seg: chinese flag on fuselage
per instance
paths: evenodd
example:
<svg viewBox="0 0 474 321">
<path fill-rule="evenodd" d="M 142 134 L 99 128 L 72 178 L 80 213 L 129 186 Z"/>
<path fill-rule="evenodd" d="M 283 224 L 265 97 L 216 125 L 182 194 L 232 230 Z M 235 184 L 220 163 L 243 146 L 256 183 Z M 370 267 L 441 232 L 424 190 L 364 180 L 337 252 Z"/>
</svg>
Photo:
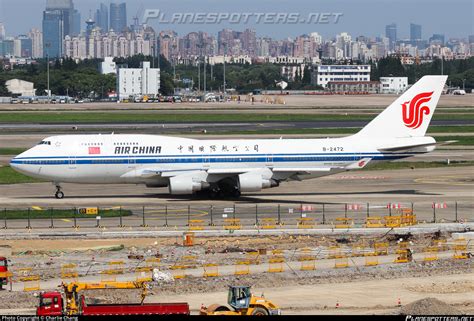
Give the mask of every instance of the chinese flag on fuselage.
<svg viewBox="0 0 474 321">
<path fill-rule="evenodd" d="M 101 147 L 89 147 L 88 150 L 89 154 L 99 154 L 101 153 L 100 148 Z"/>
</svg>

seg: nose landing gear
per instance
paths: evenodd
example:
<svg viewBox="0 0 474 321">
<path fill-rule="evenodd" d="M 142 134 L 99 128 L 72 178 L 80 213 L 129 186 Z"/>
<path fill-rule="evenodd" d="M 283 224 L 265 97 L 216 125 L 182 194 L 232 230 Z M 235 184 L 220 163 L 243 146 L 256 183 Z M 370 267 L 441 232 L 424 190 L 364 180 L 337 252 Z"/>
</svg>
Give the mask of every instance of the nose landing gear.
<svg viewBox="0 0 474 321">
<path fill-rule="evenodd" d="M 62 199 L 64 198 L 64 194 L 61 190 L 61 186 L 57 185 L 56 188 L 55 198 L 58 199 Z"/>
</svg>

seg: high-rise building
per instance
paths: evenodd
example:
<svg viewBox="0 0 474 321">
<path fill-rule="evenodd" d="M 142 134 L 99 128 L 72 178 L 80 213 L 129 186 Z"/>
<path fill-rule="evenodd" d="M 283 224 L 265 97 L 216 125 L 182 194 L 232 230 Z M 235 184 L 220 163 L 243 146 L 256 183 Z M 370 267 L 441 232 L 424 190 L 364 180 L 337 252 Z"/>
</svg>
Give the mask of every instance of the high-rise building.
<svg viewBox="0 0 474 321">
<path fill-rule="evenodd" d="M 62 55 L 63 47 L 62 42 L 64 38 L 64 26 L 63 13 L 59 10 L 47 10 L 43 12 L 43 20 L 42 24 L 43 34 L 43 57 L 61 57 Z"/>
<path fill-rule="evenodd" d="M 26 35 L 19 35 L 15 40 L 15 44 L 18 43 L 19 47 L 19 52 L 17 53 L 15 47 L 15 56 L 20 57 L 32 57 L 32 40 Z"/>
<path fill-rule="evenodd" d="M 111 3 L 110 6 L 110 18 L 109 22 L 110 24 L 110 28 L 119 33 L 123 31 L 126 27 L 127 26 L 127 22 L 126 3 L 121 3 L 119 4 L 115 3 Z"/>
<path fill-rule="evenodd" d="M 14 52 L 14 40 L 9 38 L 5 38 L 4 40 L 0 41 L 0 56 L 13 56 Z"/>
<path fill-rule="evenodd" d="M 445 36 L 442 34 L 433 34 L 433 36 L 429 38 L 429 43 L 432 44 L 437 44 L 444 45 L 445 41 Z"/>
<path fill-rule="evenodd" d="M 57 10 L 61 12 L 63 23 L 63 35 L 72 35 L 74 27 L 74 17 L 73 19 L 74 11 L 74 6 L 72 0 L 47 0 L 46 5 L 46 11 L 55 11 Z M 79 20 L 80 22 L 80 17 Z"/>
<path fill-rule="evenodd" d="M 385 32 L 385 37 L 389 39 L 389 48 L 390 50 L 394 50 L 396 41 L 397 39 L 397 26 L 395 23 L 391 23 L 393 24 L 386 25 Z"/>
<path fill-rule="evenodd" d="M 95 21 L 90 18 L 86 21 L 86 52 L 89 53 L 90 51 L 90 38 L 93 30 L 95 26 Z"/>
<path fill-rule="evenodd" d="M 0 23 L 0 40 L 1 40 L 5 39 L 6 35 L 6 33 L 4 25 L 1 21 Z"/>
<path fill-rule="evenodd" d="M 37 29 L 33 28 L 28 34 L 28 37 L 31 39 L 32 43 L 32 57 L 35 58 L 39 58 L 43 57 L 43 35 L 41 31 Z"/>
<path fill-rule="evenodd" d="M 72 25 L 71 34 L 72 36 L 76 36 L 80 34 L 81 32 L 81 15 L 79 11 L 78 10 L 74 10 L 72 16 Z"/>
<path fill-rule="evenodd" d="M 410 39 L 413 43 L 413 41 L 418 41 L 422 39 L 422 27 L 423 26 L 411 23 L 410 24 Z"/>
<path fill-rule="evenodd" d="M 96 26 L 98 26 L 102 31 L 103 32 L 108 32 L 109 28 L 109 12 L 107 7 L 105 4 L 101 3 L 99 9 L 96 10 L 95 16 Z"/>
</svg>

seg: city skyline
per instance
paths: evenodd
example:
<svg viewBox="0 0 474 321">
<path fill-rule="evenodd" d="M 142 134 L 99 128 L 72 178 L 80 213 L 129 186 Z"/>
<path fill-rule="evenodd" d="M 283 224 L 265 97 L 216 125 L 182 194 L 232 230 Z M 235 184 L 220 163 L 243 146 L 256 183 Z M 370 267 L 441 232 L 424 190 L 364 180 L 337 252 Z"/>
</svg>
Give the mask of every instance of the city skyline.
<svg viewBox="0 0 474 321">
<path fill-rule="evenodd" d="M 266 12 L 324 12 L 339 12 L 343 14 L 338 23 L 324 24 L 277 24 L 271 25 L 250 23 L 246 24 L 233 24 L 225 23 L 209 25 L 205 24 L 196 25 L 182 24 L 165 24 L 159 25 L 157 21 L 151 20 L 149 25 L 157 31 L 173 29 L 180 34 L 184 34 L 194 31 L 201 31 L 215 34 L 224 28 L 230 28 L 236 30 L 243 30 L 247 28 L 255 29 L 260 36 L 267 36 L 280 39 L 317 32 L 324 37 L 332 37 L 336 34 L 349 30 L 353 36 L 363 35 L 371 37 L 385 36 L 385 26 L 394 22 L 397 26 L 397 33 L 398 39 L 410 39 L 410 23 L 423 26 L 422 39 L 427 39 L 434 34 L 443 34 L 447 38 L 464 38 L 474 33 L 472 19 L 473 5 L 471 1 L 463 0 L 454 0 L 448 4 L 442 1 L 428 1 L 424 0 L 413 3 L 407 0 L 398 0 L 395 5 L 391 2 L 384 0 L 380 1 L 360 0 L 356 5 L 347 0 L 337 0 L 330 3 L 304 0 L 296 0 L 289 4 L 283 1 L 260 1 L 257 5 L 253 3 L 248 6 L 243 5 L 249 0 L 243 0 L 237 5 L 227 1 L 201 0 L 199 7 L 187 0 L 183 0 L 179 2 L 166 0 L 158 2 L 149 0 L 137 1 L 110 1 L 74 0 L 74 6 L 78 11 L 82 18 L 80 26 L 81 30 L 85 30 L 85 21 L 90 17 L 95 18 L 95 14 L 102 1 L 108 8 L 111 2 L 118 3 L 126 2 L 127 10 L 127 25 L 131 25 L 133 18 L 138 13 L 141 21 L 143 16 L 143 9 L 158 9 L 170 15 L 176 12 L 243 12 L 242 8 L 253 8 L 247 11 Z M 0 21 L 4 24 L 7 36 L 15 36 L 28 33 L 31 28 L 41 28 L 42 13 L 46 5 L 46 0 L 0 0 Z M 429 10 L 425 9 L 430 4 Z M 28 10 L 23 9 L 28 6 Z"/>
</svg>

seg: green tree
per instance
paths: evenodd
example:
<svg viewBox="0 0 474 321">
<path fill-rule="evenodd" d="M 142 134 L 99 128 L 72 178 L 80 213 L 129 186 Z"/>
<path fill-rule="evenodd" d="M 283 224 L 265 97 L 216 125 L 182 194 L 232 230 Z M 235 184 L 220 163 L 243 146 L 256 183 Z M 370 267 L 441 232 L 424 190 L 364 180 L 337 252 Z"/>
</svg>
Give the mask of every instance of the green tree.
<svg viewBox="0 0 474 321">
<path fill-rule="evenodd" d="M 302 82 L 305 85 L 310 85 L 311 83 L 311 71 L 309 66 L 305 66 L 304 71 Z"/>
</svg>

